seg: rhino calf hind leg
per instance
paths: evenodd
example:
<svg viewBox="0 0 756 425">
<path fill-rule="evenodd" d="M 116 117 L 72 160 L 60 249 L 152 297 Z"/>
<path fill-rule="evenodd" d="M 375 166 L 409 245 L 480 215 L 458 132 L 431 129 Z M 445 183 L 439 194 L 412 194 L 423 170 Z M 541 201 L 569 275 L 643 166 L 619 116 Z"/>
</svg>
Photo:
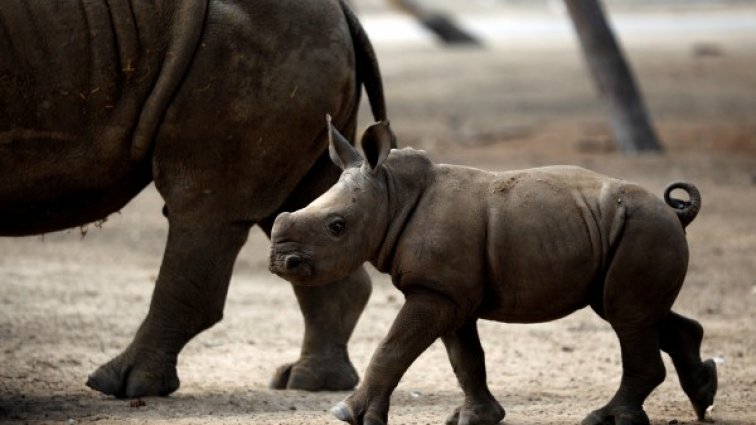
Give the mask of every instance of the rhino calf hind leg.
<svg viewBox="0 0 756 425">
<path fill-rule="evenodd" d="M 311 391 L 329 390 L 336 391 L 353 389 L 359 380 L 358 375 L 349 358 L 347 347 L 348 341 L 372 291 L 370 280 L 363 266 L 347 277 L 325 286 L 315 287 L 293 286 L 296 297 L 305 320 L 305 331 L 301 354 L 298 361 L 279 367 L 270 383 L 272 389 L 297 389 Z"/>
<path fill-rule="evenodd" d="M 479 338 L 476 322 L 474 321 L 466 324 L 457 330 L 442 337 L 449 358 L 458 381 L 465 395 L 464 403 L 456 409 L 446 420 L 446 425 L 490 425 L 497 424 L 505 417 L 505 411 L 490 392 L 486 380 L 485 357 Z"/>
<path fill-rule="evenodd" d="M 654 389 L 664 381 L 666 372 L 661 358 L 658 327 L 652 326 L 644 328 L 635 328 L 615 329 L 620 341 L 623 371 L 620 386 L 611 401 L 604 407 L 591 413 L 583 420 L 582 425 L 649 425 L 649 419 L 642 407 L 645 400 Z"/>
<path fill-rule="evenodd" d="M 142 396 L 167 395 L 179 388 L 176 366 L 178 353 L 191 338 L 221 320 L 225 301 L 234 261 L 248 234 L 249 226 L 232 224 L 200 225 L 195 222 L 188 225 L 175 219 L 172 212 L 166 250 L 147 316 L 141 325 L 134 339 L 125 351 L 95 371 L 89 378 L 87 385 L 95 390 L 121 398 L 130 398 Z"/>
<path fill-rule="evenodd" d="M 594 309 L 611 324 L 619 339 L 621 350 L 623 373 L 619 389 L 607 405 L 589 415 L 582 424 L 648 425 L 649 421 L 642 407 L 647 396 L 664 380 L 666 373 L 661 357 L 662 341 L 666 338 L 666 349 L 670 347 L 670 333 L 664 325 L 671 316 L 671 308 L 683 283 L 688 263 L 688 252 L 684 232 L 677 218 L 655 202 L 645 199 L 641 193 L 627 197 L 628 213 L 623 225 L 622 235 L 617 242 L 615 252 L 608 267 L 600 299 L 601 305 L 591 305 Z M 640 209 L 635 205 L 647 205 Z"/>
<path fill-rule="evenodd" d="M 704 420 L 707 408 L 713 404 L 717 389 L 717 374 L 715 362 L 710 359 L 702 362 L 700 354 L 700 347 L 704 332 L 702 326 L 696 321 L 673 312 L 662 322 L 660 341 L 662 350 L 669 354 L 677 371 L 680 384 L 693 406 L 699 420 Z"/>
</svg>

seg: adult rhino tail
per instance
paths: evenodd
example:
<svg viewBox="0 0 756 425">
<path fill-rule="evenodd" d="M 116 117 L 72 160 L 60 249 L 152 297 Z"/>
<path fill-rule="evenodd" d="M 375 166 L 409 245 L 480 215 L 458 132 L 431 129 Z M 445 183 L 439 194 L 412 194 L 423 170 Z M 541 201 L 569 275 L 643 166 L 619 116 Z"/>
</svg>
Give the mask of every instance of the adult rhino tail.
<svg viewBox="0 0 756 425">
<path fill-rule="evenodd" d="M 697 187 L 692 184 L 685 182 L 673 182 L 664 190 L 664 199 L 667 204 L 674 209 L 683 227 L 685 227 L 695 219 L 701 207 L 701 196 Z M 688 194 L 689 200 L 685 201 L 671 197 L 671 192 L 676 189 L 684 190 Z"/>
<path fill-rule="evenodd" d="M 339 0 L 349 28 L 354 47 L 358 82 L 364 86 L 375 122 L 388 121 L 386 104 L 380 69 L 373 46 L 360 22 L 351 7 L 346 0 Z M 392 147 L 396 148 L 394 140 L 392 141 Z"/>
</svg>

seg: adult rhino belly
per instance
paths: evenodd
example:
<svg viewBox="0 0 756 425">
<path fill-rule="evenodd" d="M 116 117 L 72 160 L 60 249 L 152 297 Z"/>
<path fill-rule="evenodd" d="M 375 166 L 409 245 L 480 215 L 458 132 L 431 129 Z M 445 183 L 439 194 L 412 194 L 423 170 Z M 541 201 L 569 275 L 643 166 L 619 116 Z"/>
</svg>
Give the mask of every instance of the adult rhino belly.
<svg viewBox="0 0 756 425">
<path fill-rule="evenodd" d="M 159 5 L 132 5 L 129 1 L 113 0 L 97 2 L 64 1 L 36 2 L 1 0 L 0 6 L 0 235 L 20 235 L 51 231 L 73 226 L 102 218 L 121 207 L 151 180 L 149 163 L 129 160 L 132 135 L 143 105 L 160 70 L 166 42 L 159 34 L 164 14 Z"/>
<path fill-rule="evenodd" d="M 343 13 L 337 1 L 301 1 L 263 0 L 255 2 L 210 2 L 205 30 L 190 69 L 168 110 L 155 142 L 155 183 L 165 198 L 170 212 L 197 203 L 197 198 L 217 200 L 217 207 L 239 220 L 255 221 L 274 213 L 327 148 L 325 116 L 328 112 L 342 128 L 352 115 L 357 98 L 353 45 Z"/>
</svg>

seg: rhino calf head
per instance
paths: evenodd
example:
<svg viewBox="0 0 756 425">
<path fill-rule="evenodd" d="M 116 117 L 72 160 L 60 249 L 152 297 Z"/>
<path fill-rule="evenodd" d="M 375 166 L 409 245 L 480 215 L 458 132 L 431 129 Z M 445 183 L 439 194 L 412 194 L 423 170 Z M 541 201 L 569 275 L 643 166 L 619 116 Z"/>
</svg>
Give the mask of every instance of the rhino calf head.
<svg viewBox="0 0 756 425">
<path fill-rule="evenodd" d="M 373 255 L 380 245 L 388 223 L 388 208 L 386 182 L 380 172 L 380 166 L 395 143 L 395 138 L 387 121 L 377 122 L 365 130 L 361 142 L 366 154 L 364 158 L 332 125 L 328 115 L 327 120 L 329 135 L 329 153 L 332 161 L 343 170 L 337 183 L 307 207 L 292 213 L 282 212 L 275 220 L 271 234 L 271 248 L 268 267 L 270 271 L 293 283 L 303 285 L 318 285 L 342 278 L 356 269 Z"/>
</svg>

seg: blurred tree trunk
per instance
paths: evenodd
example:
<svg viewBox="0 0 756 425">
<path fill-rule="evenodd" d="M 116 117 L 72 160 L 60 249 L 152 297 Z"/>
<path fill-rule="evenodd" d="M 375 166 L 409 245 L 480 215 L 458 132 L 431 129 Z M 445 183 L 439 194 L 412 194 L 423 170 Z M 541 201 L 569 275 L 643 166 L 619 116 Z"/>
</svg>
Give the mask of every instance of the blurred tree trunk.
<svg viewBox="0 0 756 425">
<path fill-rule="evenodd" d="M 610 27 L 599 0 L 564 0 L 579 38 L 585 57 L 602 97 L 608 105 L 616 141 L 622 152 L 633 153 L 644 151 L 662 151 L 642 97 L 638 90 L 631 70 Z"/>
<path fill-rule="evenodd" d="M 475 37 L 462 29 L 448 16 L 439 12 L 427 9 L 418 1 L 414 0 L 389 0 L 389 3 L 396 8 L 412 15 L 424 26 L 435 34 L 446 44 L 473 45 L 481 45 L 480 41 Z"/>
</svg>

